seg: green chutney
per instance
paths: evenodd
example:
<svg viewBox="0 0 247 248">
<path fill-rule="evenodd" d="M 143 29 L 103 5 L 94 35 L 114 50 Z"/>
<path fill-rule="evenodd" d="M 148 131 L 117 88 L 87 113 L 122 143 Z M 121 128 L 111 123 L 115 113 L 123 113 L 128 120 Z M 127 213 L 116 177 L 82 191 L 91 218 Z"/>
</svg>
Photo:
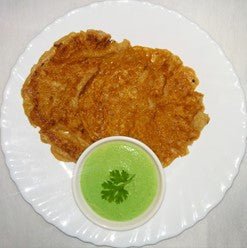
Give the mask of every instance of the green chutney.
<svg viewBox="0 0 247 248">
<path fill-rule="evenodd" d="M 140 147 L 130 142 L 124 141 L 109 141 L 98 146 L 86 157 L 81 174 L 80 184 L 82 193 L 87 203 L 93 210 L 96 213 L 103 218 L 114 221 L 128 221 L 137 217 L 147 210 L 153 201 L 158 192 L 158 174 L 155 163 L 148 153 Z M 124 171 L 133 176 L 132 180 L 125 186 L 125 190 L 128 192 L 128 196 L 122 202 L 118 204 L 114 201 L 110 202 L 102 198 L 102 183 L 109 181 L 110 177 L 110 173 L 115 170 Z"/>
</svg>

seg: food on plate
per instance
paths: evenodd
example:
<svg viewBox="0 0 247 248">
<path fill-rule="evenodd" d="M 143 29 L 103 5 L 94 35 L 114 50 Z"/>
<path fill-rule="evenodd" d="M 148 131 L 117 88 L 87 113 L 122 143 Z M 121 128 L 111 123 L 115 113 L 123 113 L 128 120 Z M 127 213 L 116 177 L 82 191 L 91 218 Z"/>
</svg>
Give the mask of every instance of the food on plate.
<svg viewBox="0 0 247 248">
<path fill-rule="evenodd" d="M 184 66 L 180 58 L 169 51 L 164 49 L 155 49 L 138 46 L 132 46 L 127 39 L 119 43 L 111 39 L 110 35 L 101 31 L 89 30 L 85 32 L 71 33 L 55 42 L 52 48 L 43 54 L 38 62 L 32 69 L 22 88 L 23 104 L 25 112 L 33 126 L 40 128 L 41 141 L 51 144 L 51 151 L 58 160 L 76 162 L 81 153 L 92 143 L 102 138 L 116 135 L 129 136 L 140 140 L 147 144 L 158 156 L 164 166 L 168 165 L 177 157 L 186 155 L 190 144 L 199 137 L 201 131 L 210 119 L 204 112 L 203 95 L 195 90 L 199 82 L 193 69 Z"/>
<path fill-rule="evenodd" d="M 106 219 L 116 221 L 129 221 L 139 216 L 146 211 L 147 211 L 159 194 L 159 176 L 157 168 L 153 159 L 144 149 L 132 143 L 125 141 L 111 141 L 98 146 L 84 159 L 80 177 L 81 193 L 87 203 L 95 213 Z"/>
</svg>

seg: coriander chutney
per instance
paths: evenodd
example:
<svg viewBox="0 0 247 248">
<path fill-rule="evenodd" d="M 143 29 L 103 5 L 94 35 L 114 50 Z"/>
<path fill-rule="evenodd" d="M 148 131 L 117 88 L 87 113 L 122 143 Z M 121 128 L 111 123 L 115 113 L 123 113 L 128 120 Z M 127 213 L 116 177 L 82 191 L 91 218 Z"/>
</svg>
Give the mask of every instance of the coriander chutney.
<svg viewBox="0 0 247 248">
<path fill-rule="evenodd" d="M 100 216 L 106 219 L 114 221 L 129 221 L 139 216 L 146 211 L 153 202 L 158 193 L 158 174 L 154 160 L 144 149 L 130 142 L 124 141 L 109 141 L 98 146 L 85 158 L 80 177 L 80 181 L 81 191 L 85 200 L 92 210 Z"/>
</svg>

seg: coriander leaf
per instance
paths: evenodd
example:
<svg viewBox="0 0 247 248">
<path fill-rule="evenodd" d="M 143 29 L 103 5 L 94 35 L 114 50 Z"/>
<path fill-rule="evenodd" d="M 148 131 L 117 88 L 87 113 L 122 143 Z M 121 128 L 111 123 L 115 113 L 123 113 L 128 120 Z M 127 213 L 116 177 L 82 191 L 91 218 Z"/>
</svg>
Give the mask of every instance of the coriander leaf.
<svg viewBox="0 0 247 248">
<path fill-rule="evenodd" d="M 125 188 L 126 185 L 130 183 L 133 179 L 135 175 L 131 175 L 127 172 L 123 170 L 121 172 L 118 170 L 112 170 L 114 171 L 110 171 L 110 179 L 102 183 L 102 186 L 103 190 L 101 191 L 101 195 L 102 199 L 106 200 L 111 203 L 113 201 L 117 204 L 119 204 L 123 202 L 123 201 L 127 199 L 129 193 L 128 192 Z"/>
</svg>

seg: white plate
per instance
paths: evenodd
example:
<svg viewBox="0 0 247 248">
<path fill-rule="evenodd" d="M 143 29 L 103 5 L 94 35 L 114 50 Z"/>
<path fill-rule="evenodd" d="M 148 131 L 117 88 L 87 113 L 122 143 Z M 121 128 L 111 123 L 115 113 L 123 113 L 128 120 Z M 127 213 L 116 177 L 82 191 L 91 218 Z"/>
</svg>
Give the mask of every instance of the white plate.
<svg viewBox="0 0 247 248">
<path fill-rule="evenodd" d="M 152 4 L 135 1 L 114 1 L 110 2 L 101 2 L 75 10 L 58 19 L 33 39 L 19 59 L 13 69 L 5 90 L 1 117 L 2 145 L 11 176 L 17 185 L 22 195 L 40 215 L 66 233 L 85 241 L 100 245 L 107 245 L 119 247 L 136 246 L 155 243 L 163 239 L 175 236 L 201 219 L 215 206 L 219 203 L 237 175 L 240 162 L 245 150 L 246 124 L 246 115 L 244 95 L 236 75 L 231 65 L 217 44 L 203 31 L 196 25 L 176 12 Z M 43 52 L 51 47 L 54 41 L 72 31 L 86 30 L 94 28 L 103 30 L 110 33 L 118 41 L 127 38 L 135 44 L 153 47 L 166 48 L 179 55 L 185 64 L 194 68 L 201 82 L 198 90 L 205 94 L 204 100 L 206 111 L 212 117 L 209 125 L 204 129 L 199 140 L 194 143 L 188 156 L 178 159 L 166 169 L 167 187 L 166 197 L 160 210 L 153 219 L 140 228 L 125 232 L 109 231 L 98 227 L 87 220 L 77 207 L 73 199 L 71 187 L 71 180 L 73 164 L 69 163 L 58 162 L 50 153 L 49 146 L 40 141 L 38 130 L 31 127 L 22 109 L 22 101 L 20 93 L 23 82 L 29 73 L 31 66 L 36 62 Z"/>
</svg>

